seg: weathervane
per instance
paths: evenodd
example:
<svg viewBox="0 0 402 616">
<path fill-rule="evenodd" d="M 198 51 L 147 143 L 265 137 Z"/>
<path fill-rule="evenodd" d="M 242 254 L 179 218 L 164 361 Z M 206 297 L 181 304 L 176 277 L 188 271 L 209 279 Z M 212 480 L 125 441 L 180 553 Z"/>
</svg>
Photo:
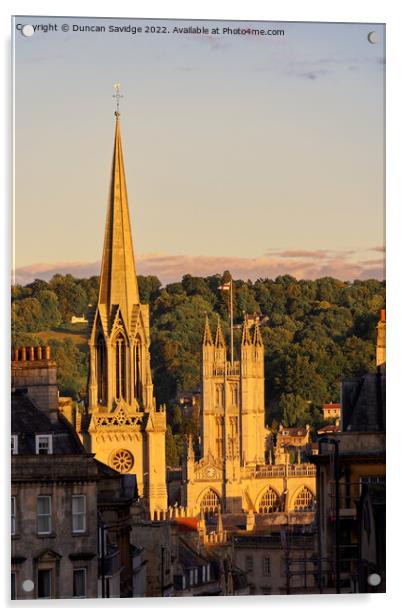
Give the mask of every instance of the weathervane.
<svg viewBox="0 0 402 616">
<path fill-rule="evenodd" d="M 119 104 L 120 98 L 124 97 L 122 96 L 120 92 L 120 83 L 115 83 L 114 85 L 115 93 L 112 97 L 116 99 L 116 109 L 115 113 L 116 115 L 120 115 L 119 108 Z"/>
</svg>

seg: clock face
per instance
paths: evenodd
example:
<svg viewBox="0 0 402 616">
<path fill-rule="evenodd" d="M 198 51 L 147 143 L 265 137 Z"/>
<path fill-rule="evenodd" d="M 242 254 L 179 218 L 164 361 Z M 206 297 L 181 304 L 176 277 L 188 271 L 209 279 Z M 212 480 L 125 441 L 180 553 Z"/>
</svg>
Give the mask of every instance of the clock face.
<svg viewBox="0 0 402 616">
<path fill-rule="evenodd" d="M 209 467 L 206 472 L 207 477 L 211 478 L 215 476 L 215 469 L 211 467 Z"/>
</svg>

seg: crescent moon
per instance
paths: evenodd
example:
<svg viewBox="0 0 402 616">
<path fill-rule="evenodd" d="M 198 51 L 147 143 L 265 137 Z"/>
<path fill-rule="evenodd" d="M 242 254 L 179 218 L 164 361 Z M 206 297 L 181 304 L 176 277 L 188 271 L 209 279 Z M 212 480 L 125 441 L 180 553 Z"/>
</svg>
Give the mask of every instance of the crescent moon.
<svg viewBox="0 0 402 616">
<path fill-rule="evenodd" d="M 372 31 L 368 33 L 367 38 L 368 40 L 371 44 L 375 44 L 379 42 L 379 36 L 377 32 L 376 31 Z"/>
</svg>

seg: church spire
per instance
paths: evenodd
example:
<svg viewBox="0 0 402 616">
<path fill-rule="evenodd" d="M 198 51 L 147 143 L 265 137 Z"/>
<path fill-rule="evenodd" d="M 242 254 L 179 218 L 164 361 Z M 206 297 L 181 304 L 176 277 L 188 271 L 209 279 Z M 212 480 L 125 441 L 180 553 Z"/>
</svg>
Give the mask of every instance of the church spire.
<svg viewBox="0 0 402 616">
<path fill-rule="evenodd" d="M 100 285 L 99 298 L 99 303 L 105 305 L 110 313 L 112 305 L 119 305 L 127 319 L 131 316 L 132 305 L 140 303 L 135 265 L 127 193 L 122 150 L 120 127 L 120 112 L 115 112 L 116 119 L 114 148 L 107 217 L 104 242 Z"/>
</svg>

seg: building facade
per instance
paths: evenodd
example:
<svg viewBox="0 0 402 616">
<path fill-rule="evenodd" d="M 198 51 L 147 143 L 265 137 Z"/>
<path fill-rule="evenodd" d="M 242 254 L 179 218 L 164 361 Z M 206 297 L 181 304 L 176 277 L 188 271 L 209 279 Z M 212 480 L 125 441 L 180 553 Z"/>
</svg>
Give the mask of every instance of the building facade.
<svg viewBox="0 0 402 616">
<path fill-rule="evenodd" d="M 56 362 L 52 359 L 49 346 L 14 349 L 11 367 L 12 383 L 11 410 L 11 595 L 12 599 L 84 598 L 133 596 L 132 577 L 132 561 L 130 554 L 131 506 L 135 493 L 125 486 L 125 477 L 96 461 L 92 453 L 87 453 L 61 409 L 69 408 L 65 397 L 61 407 L 58 395 Z"/>
<path fill-rule="evenodd" d="M 342 422 L 341 429 L 328 437 L 322 437 L 318 453 L 310 458 L 317 466 L 317 495 L 318 555 L 321 568 L 319 579 L 320 589 L 326 592 L 385 592 L 385 481 L 386 477 L 385 454 L 386 441 L 385 428 L 385 395 L 386 391 L 385 346 L 385 311 L 381 311 L 380 320 L 377 327 L 377 371 L 355 378 L 344 379 L 342 383 Z M 379 585 L 370 585 L 370 574 L 379 576 Z"/>
<path fill-rule="evenodd" d="M 164 407 L 157 409 L 154 396 L 149 352 L 150 340 L 149 307 L 140 302 L 134 257 L 120 130 L 120 114 L 116 112 L 115 138 L 109 199 L 102 262 L 99 296 L 89 324 L 89 348 L 90 354 L 88 384 L 88 402 L 86 412 L 79 416 L 75 427 L 87 450 L 95 454 L 96 459 L 121 473 L 136 475 L 139 494 L 147 504 L 149 515 L 159 510 L 166 510 L 167 504 L 165 449 L 166 415 Z"/>
<path fill-rule="evenodd" d="M 219 511 L 235 513 L 244 511 L 265 514 L 272 514 L 280 512 L 311 512 L 315 505 L 315 466 L 310 464 L 289 464 L 289 458 L 281 445 L 276 450 L 274 463 L 267 464 L 265 455 L 267 434 L 264 422 L 265 413 L 264 398 L 264 347 L 257 320 L 251 326 L 246 317 L 244 321 L 239 361 L 228 362 L 226 345 L 219 322 L 213 339 L 208 319 L 206 319 L 201 352 L 201 420 L 202 458 L 196 462 L 191 440 L 188 445 L 184 467 L 182 490 L 182 503 L 196 516 L 202 511 L 212 514 Z"/>
</svg>

